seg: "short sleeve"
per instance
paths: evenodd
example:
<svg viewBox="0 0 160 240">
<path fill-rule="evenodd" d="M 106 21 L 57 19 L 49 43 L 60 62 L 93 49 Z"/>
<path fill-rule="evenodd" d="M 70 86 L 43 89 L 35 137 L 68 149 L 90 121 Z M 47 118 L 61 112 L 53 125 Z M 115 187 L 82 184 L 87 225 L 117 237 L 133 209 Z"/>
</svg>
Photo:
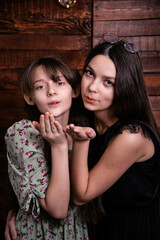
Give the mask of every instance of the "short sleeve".
<svg viewBox="0 0 160 240">
<path fill-rule="evenodd" d="M 49 177 L 49 171 L 48 167 L 47 162 L 44 155 L 44 143 L 43 139 L 39 133 L 35 128 L 31 121 L 27 120 L 22 120 L 17 122 L 8 129 L 5 138 L 6 145 L 7 149 L 8 169 L 9 178 L 18 200 L 20 208 L 27 212 L 32 205 L 32 215 L 38 216 L 40 212 L 40 207 L 39 203 L 38 198 L 45 198 L 45 192 L 48 185 Z"/>
</svg>

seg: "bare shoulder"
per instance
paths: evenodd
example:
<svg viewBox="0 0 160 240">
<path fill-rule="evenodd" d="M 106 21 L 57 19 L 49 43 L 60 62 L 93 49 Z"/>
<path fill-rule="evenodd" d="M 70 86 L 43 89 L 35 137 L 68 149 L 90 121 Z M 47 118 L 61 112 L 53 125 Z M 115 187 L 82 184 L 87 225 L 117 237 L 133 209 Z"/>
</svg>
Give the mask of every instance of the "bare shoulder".
<svg viewBox="0 0 160 240">
<path fill-rule="evenodd" d="M 131 133 L 128 129 L 124 129 L 121 134 L 119 134 L 112 140 L 111 145 L 113 148 L 118 149 L 120 148 L 127 151 L 128 154 L 137 156 L 136 160 L 137 162 L 146 160 L 151 157 L 154 153 L 154 145 L 151 139 L 144 136 L 141 129 L 140 131 L 135 133 Z"/>
</svg>

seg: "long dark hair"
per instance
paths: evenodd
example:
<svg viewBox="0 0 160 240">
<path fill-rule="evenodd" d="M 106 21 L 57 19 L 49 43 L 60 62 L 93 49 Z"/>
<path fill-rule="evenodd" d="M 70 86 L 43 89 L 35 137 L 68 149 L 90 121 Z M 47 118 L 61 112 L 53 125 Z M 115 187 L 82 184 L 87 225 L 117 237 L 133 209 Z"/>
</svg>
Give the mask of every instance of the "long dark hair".
<svg viewBox="0 0 160 240">
<path fill-rule="evenodd" d="M 142 122 L 146 125 L 153 131 L 159 142 L 160 142 L 160 136 L 158 128 L 155 120 L 153 114 L 149 100 L 145 83 L 144 78 L 142 65 L 139 53 L 132 53 L 126 50 L 124 46 L 125 41 L 121 40 L 113 44 L 106 42 L 104 42 L 96 46 L 89 54 L 86 60 L 84 67 L 84 73 L 86 68 L 93 57 L 100 55 L 108 56 L 114 62 L 116 69 L 115 94 L 113 103 L 114 107 L 114 113 L 117 118 L 121 120 L 137 120 Z"/>
</svg>

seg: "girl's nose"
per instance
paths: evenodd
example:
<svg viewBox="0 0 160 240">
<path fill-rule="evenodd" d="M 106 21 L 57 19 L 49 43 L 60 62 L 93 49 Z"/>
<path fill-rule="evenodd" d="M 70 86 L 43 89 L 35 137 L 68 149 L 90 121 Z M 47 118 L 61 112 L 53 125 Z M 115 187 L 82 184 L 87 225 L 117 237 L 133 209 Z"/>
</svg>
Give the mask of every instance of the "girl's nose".
<svg viewBox="0 0 160 240">
<path fill-rule="evenodd" d="M 56 88 L 52 86 L 53 87 L 49 87 L 47 93 L 48 96 L 52 96 L 56 94 L 57 94 L 57 92 Z"/>
<path fill-rule="evenodd" d="M 97 92 L 98 86 L 98 82 L 95 80 L 94 80 L 90 83 L 89 88 L 89 90 L 95 92 Z"/>
</svg>

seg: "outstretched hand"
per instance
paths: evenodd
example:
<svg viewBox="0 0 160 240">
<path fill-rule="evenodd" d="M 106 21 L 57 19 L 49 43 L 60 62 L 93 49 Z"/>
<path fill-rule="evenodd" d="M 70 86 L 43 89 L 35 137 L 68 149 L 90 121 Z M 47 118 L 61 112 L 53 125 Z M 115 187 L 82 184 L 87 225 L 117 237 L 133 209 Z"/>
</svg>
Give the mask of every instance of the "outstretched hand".
<svg viewBox="0 0 160 240">
<path fill-rule="evenodd" d="M 89 127 L 82 127 L 76 126 L 73 124 L 69 124 L 71 125 L 67 125 L 65 129 L 63 130 L 67 133 L 74 139 L 72 140 L 83 141 L 84 141 L 92 139 L 96 136 L 96 134 L 94 130 L 95 129 L 93 129 Z"/>
<path fill-rule="evenodd" d="M 67 141 L 66 135 L 60 123 L 54 119 L 54 116 L 48 112 L 45 113 L 40 116 L 40 121 L 39 123 L 34 121 L 33 123 L 36 129 L 39 131 L 43 138 L 45 138 L 51 144 L 56 145 L 54 144 L 59 144 L 63 143 Z"/>
</svg>

